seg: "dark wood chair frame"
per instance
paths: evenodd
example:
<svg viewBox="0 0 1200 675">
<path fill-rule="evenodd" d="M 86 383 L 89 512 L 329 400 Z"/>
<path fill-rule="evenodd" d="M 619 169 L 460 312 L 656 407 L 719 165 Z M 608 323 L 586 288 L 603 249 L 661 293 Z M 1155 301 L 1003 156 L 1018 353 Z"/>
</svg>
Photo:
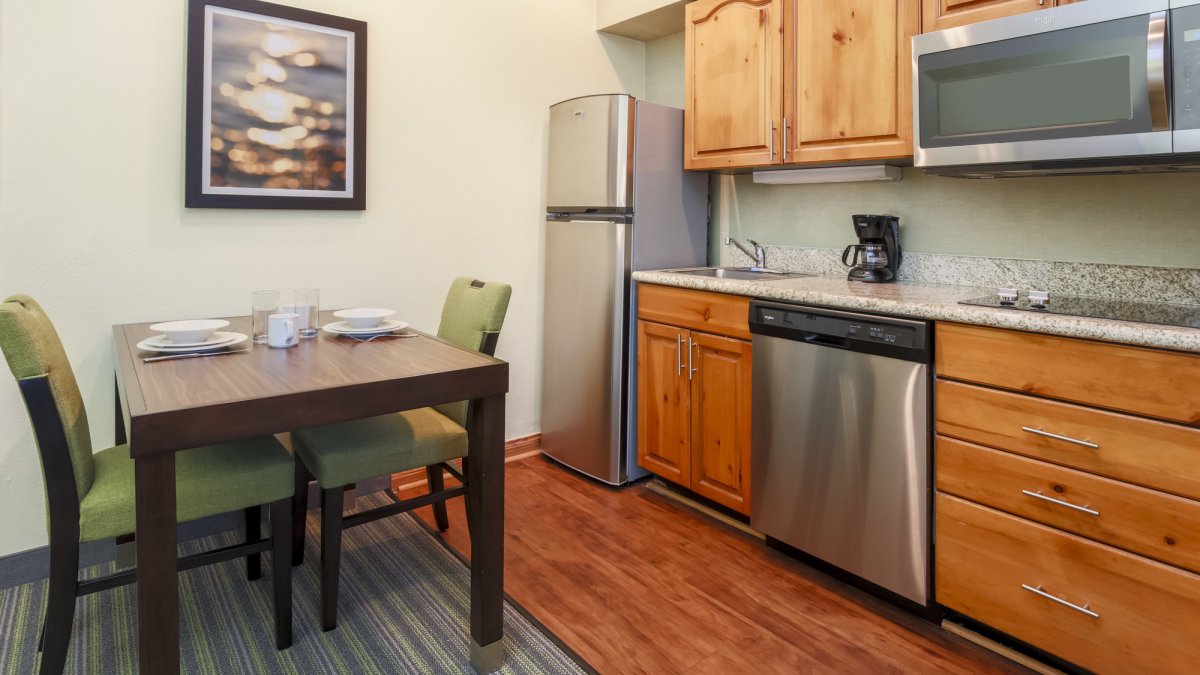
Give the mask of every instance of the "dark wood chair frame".
<svg viewBox="0 0 1200 675">
<path fill-rule="evenodd" d="M 347 529 L 426 506 L 432 505 L 437 526 L 442 532 L 449 528 L 446 502 L 450 499 L 466 495 L 469 487 L 466 477 L 468 457 L 463 457 L 461 470 L 448 462 L 426 466 L 429 493 L 414 498 L 402 499 L 388 487 L 387 492 L 394 503 L 343 516 L 345 485 L 321 490 L 321 598 L 323 631 L 336 630 L 342 532 Z M 308 501 L 308 486 L 313 477 L 297 452 L 295 458 L 295 488 L 292 503 L 293 540 L 292 545 L 292 564 L 297 567 L 303 563 L 305 526 Z M 479 352 L 494 357 L 500 332 L 485 332 Z M 459 482 L 459 486 L 446 489 L 443 472 L 448 472 Z M 468 509 L 468 532 L 475 527 Z M 466 417 L 470 420 L 470 409 Z"/>
<path fill-rule="evenodd" d="M 48 375 L 17 380 L 35 432 L 44 477 L 48 506 L 50 542 L 50 568 L 46 610 L 38 645 L 41 655 L 40 672 L 44 675 L 63 672 L 70 642 L 76 598 L 136 582 L 136 568 L 79 582 L 79 499 L 66 434 L 52 395 Z M 276 647 L 282 650 L 292 645 L 292 583 L 290 566 L 276 563 L 291 559 L 292 499 L 283 499 L 270 503 L 271 538 L 261 539 L 261 513 L 259 505 L 245 509 L 246 543 L 221 548 L 179 558 L 177 567 L 181 571 L 245 556 L 248 579 L 256 579 L 261 575 L 260 558 L 263 551 L 272 551 Z"/>
</svg>

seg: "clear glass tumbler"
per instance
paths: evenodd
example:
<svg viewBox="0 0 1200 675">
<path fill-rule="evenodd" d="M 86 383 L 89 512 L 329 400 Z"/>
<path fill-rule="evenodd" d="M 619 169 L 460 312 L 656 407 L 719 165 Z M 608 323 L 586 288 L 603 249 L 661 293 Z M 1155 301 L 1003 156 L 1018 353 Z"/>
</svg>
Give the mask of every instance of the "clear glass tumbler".
<svg viewBox="0 0 1200 675">
<path fill-rule="evenodd" d="M 272 290 L 252 291 L 252 339 L 254 343 L 263 344 L 267 343 L 268 323 L 268 317 L 276 312 L 278 308 L 279 292 Z"/>
<path fill-rule="evenodd" d="M 317 336 L 319 324 L 318 316 L 319 308 L 319 289 L 313 288 L 295 289 L 295 313 L 299 315 L 298 330 L 300 337 L 309 338 Z"/>
</svg>

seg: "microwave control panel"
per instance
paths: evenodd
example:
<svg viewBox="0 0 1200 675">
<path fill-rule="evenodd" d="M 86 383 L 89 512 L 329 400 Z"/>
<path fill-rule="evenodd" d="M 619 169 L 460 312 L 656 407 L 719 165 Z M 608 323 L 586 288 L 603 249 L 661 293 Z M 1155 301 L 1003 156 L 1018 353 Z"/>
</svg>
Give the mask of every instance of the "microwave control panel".
<svg viewBox="0 0 1200 675">
<path fill-rule="evenodd" d="M 1172 10 L 1170 19 L 1172 51 L 1172 64 L 1174 84 L 1174 128 L 1178 130 L 1200 129 L 1200 4 Z"/>
</svg>

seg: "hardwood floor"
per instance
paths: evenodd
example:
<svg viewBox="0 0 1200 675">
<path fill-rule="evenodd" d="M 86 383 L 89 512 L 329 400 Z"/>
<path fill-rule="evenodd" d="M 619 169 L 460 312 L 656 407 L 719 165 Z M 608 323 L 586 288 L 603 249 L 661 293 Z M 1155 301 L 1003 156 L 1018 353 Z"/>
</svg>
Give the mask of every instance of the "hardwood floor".
<svg viewBox="0 0 1200 675">
<path fill-rule="evenodd" d="M 1029 673 L 1021 667 L 765 547 L 761 541 L 656 494 L 642 485 L 618 490 L 581 478 L 538 455 L 506 465 L 506 592 L 601 673 L 915 673 Z M 450 503 L 450 529 L 442 535 L 455 549 L 470 554 L 461 498 Z M 417 515 L 432 524 L 432 511 L 425 507 Z"/>
</svg>

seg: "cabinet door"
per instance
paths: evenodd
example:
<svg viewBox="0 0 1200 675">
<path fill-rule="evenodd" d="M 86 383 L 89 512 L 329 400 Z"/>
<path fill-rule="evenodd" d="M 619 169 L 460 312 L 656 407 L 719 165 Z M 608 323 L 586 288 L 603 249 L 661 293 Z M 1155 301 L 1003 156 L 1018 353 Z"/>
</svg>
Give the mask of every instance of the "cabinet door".
<svg viewBox="0 0 1200 675">
<path fill-rule="evenodd" d="M 923 13 L 922 32 L 930 32 L 1047 8 L 1056 5 L 1055 0 L 921 0 Z M 1072 0 L 1058 0 L 1060 5 L 1070 4 Z"/>
<path fill-rule="evenodd" d="M 784 163 L 794 163 L 901 158 L 912 156 L 911 37 L 919 31 L 919 0 L 873 0 L 869 3 L 853 0 L 788 0 L 785 22 L 785 124 Z"/>
<path fill-rule="evenodd" d="M 638 465 L 661 477 L 686 486 L 688 482 L 690 454 L 689 396 L 687 375 L 684 371 L 689 334 L 688 330 L 639 320 L 637 368 L 638 388 Z"/>
<path fill-rule="evenodd" d="M 694 492 L 742 513 L 749 514 L 750 504 L 751 377 L 752 355 L 750 342 L 695 332 L 691 336 L 690 350 L 692 418 L 691 488 Z"/>
<path fill-rule="evenodd" d="M 783 0 L 699 0 L 686 6 L 685 51 L 685 169 L 706 169 L 777 164 L 780 155 L 776 135 L 781 113 L 780 103 L 782 51 L 780 30 Z"/>
</svg>

